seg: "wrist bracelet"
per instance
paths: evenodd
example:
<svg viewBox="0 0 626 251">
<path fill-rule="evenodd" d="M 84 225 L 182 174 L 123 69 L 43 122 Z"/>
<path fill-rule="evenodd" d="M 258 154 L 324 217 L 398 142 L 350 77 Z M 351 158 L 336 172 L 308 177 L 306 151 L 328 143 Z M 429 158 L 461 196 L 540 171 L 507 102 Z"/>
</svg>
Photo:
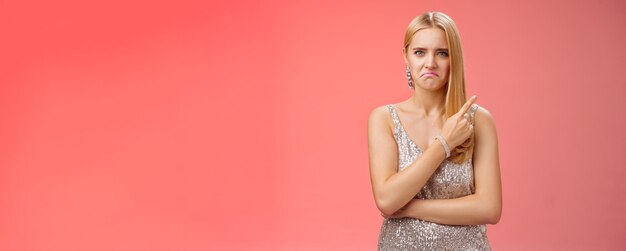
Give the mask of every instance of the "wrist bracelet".
<svg viewBox="0 0 626 251">
<path fill-rule="evenodd" d="M 447 143 L 443 137 L 444 136 L 438 135 L 435 138 L 440 141 L 440 142 L 443 146 L 445 151 L 446 159 L 449 157 L 450 157 L 450 151 L 449 147 Z"/>
</svg>

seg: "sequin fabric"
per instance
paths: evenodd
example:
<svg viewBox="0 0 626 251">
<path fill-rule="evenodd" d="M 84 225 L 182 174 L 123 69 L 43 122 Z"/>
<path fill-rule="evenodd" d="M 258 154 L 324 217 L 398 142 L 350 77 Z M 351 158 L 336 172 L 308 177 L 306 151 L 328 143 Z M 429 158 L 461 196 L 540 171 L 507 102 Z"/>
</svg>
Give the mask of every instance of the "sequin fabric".
<svg viewBox="0 0 626 251">
<path fill-rule="evenodd" d="M 413 218 L 384 218 L 380 231 L 378 242 L 378 250 L 384 251 L 392 250 L 491 250 L 486 231 L 486 225 L 445 225 Z M 462 164 L 458 164 L 444 160 L 415 198 L 422 199 L 445 199 L 462 197 L 474 193 L 474 182 L 472 160 L 470 159 Z M 422 154 L 422 149 L 408 137 L 399 118 L 394 104 L 387 105 L 392 116 L 394 125 L 393 135 L 397 143 L 399 155 L 398 171 L 402 170 L 408 166 Z M 478 105 L 474 103 L 469 111 L 472 122 Z"/>
</svg>

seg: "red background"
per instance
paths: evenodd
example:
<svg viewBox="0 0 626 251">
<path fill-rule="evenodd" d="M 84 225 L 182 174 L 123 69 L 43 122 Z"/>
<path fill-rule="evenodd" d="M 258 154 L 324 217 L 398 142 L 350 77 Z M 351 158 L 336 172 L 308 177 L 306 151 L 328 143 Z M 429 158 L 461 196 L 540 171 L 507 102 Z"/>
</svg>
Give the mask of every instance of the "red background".
<svg viewBox="0 0 626 251">
<path fill-rule="evenodd" d="M 369 177 L 366 134 L 368 113 L 375 107 L 409 98 L 401 53 L 404 30 L 413 17 L 432 9 L 449 14 L 458 24 L 465 52 L 468 92 L 495 117 L 499 135 L 504 204 L 501 222 L 487 229 L 494 250 L 613 250 L 626 248 L 625 166 L 626 84 L 622 69 L 626 64 L 625 1 L 233 1 L 13 1 L 0 1 L 0 230 L 0 250 L 375 250 L 382 219 L 374 204 Z"/>
</svg>

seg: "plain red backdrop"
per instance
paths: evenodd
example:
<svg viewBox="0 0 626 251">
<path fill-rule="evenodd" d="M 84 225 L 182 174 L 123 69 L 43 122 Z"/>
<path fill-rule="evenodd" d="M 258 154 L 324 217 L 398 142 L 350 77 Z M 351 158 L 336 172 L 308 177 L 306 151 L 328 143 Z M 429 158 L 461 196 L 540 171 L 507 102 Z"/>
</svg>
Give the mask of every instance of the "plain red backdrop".
<svg viewBox="0 0 626 251">
<path fill-rule="evenodd" d="M 369 177 L 367 149 L 367 116 L 374 107 L 410 98 L 401 55 L 403 32 L 412 18 L 428 10 L 439 10 L 453 17 L 460 30 L 466 58 L 467 89 L 495 118 L 499 136 L 504 203 L 501 223 L 487 227 L 494 250 L 613 250 L 626 248 L 626 203 L 625 198 L 626 85 L 623 68 L 626 64 L 625 1 L 252 1 L 20 1 L 0 0 L 0 231 L 0 250 L 375 250 L 382 219 L 374 204 Z"/>
</svg>

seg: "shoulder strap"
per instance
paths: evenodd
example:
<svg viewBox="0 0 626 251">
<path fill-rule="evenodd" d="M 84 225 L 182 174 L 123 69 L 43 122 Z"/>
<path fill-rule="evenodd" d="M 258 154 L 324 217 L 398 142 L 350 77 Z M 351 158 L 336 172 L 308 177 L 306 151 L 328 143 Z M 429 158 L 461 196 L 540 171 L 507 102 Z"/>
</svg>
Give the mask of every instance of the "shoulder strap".
<svg viewBox="0 0 626 251">
<path fill-rule="evenodd" d="M 398 115 L 394 104 L 388 104 L 387 106 L 391 114 L 393 122 L 393 136 L 396 141 L 398 141 L 399 134 L 402 129 L 401 128 L 401 127 Z"/>
<path fill-rule="evenodd" d="M 387 106 L 392 116 L 393 121 L 395 127 L 399 122 L 399 120 L 397 112 L 393 104 L 388 104 Z"/>
<path fill-rule="evenodd" d="M 469 110 L 469 113 L 471 117 L 472 123 L 473 125 L 475 118 L 475 113 L 479 106 L 476 104 L 472 104 L 472 105 Z"/>
</svg>

